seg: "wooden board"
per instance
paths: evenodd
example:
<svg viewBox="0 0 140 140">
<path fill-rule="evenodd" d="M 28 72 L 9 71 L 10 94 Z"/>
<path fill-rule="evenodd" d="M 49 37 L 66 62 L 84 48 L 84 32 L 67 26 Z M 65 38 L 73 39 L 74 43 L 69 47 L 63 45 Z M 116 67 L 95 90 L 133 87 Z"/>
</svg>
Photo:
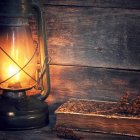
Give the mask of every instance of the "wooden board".
<svg viewBox="0 0 140 140">
<path fill-rule="evenodd" d="M 47 140 L 45 139 L 50 140 L 65 140 L 67 139 L 59 138 L 56 136 L 56 132 L 55 134 L 50 127 L 43 127 L 45 128 L 31 130 L 21 131 L 0 131 L 0 140 Z M 139 140 L 139 138 L 135 137 L 121 136 L 105 134 L 93 133 L 85 133 L 75 132 L 77 133 L 83 137 L 84 139 L 85 140 L 125 140 L 123 139 L 130 140 Z"/>
<path fill-rule="evenodd" d="M 140 8 L 140 1 L 138 0 L 85 0 L 87 1 L 83 0 L 44 0 L 44 4 L 59 5 L 65 5 L 70 6 L 68 5 L 79 6 L 88 6 L 103 7 L 110 7 L 125 8 Z"/>
<path fill-rule="evenodd" d="M 48 41 L 47 39 L 48 44 L 49 54 L 52 59 L 51 64 L 73 65 L 84 66 L 103 67 L 125 69 L 129 69 L 140 70 L 140 46 L 140 10 L 109 8 L 82 7 L 78 7 L 48 6 L 46 8 L 46 22 Z"/>
<path fill-rule="evenodd" d="M 137 117 L 127 116 L 115 114 L 104 114 L 96 113 L 96 111 L 104 111 L 102 110 L 97 108 L 92 110 L 91 108 L 91 105 L 93 109 L 94 108 L 94 104 L 99 104 L 95 107 L 100 106 L 103 104 L 109 108 L 109 103 L 112 110 L 111 106 L 117 106 L 118 104 L 114 102 L 108 102 L 88 100 L 83 100 L 71 99 L 58 108 L 55 113 L 56 113 L 56 126 L 60 127 L 64 127 L 69 128 L 76 129 L 84 131 L 97 132 L 107 133 L 120 134 L 140 137 L 140 118 L 138 115 Z M 86 110 L 91 110 L 93 111 L 88 111 Z"/>
<path fill-rule="evenodd" d="M 50 66 L 51 78 L 51 92 L 48 101 L 54 103 L 60 103 L 66 101 L 67 99 L 75 97 L 75 98 L 94 99 L 98 100 L 115 101 L 119 100 L 123 94 L 129 91 L 131 93 L 131 97 L 135 97 L 139 95 L 140 95 L 140 72 L 127 71 L 101 68 L 84 67 L 68 66 L 64 66 L 52 65 Z"/>
</svg>

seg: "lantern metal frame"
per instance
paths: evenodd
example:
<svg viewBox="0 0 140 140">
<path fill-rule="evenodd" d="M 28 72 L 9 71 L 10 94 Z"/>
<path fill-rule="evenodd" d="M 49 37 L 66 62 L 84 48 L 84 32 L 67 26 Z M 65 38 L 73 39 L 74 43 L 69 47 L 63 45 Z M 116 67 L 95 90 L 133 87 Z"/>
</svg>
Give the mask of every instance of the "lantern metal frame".
<svg viewBox="0 0 140 140">
<path fill-rule="evenodd" d="M 48 52 L 46 40 L 46 33 L 44 15 L 44 10 L 42 4 L 38 1 L 40 0 L 13 0 L 15 1 L 7 0 L 2 0 L 0 3 L 1 8 L 0 11 L 0 27 L 1 25 L 8 26 L 15 26 L 17 23 L 22 25 L 26 20 L 24 22 L 24 17 L 28 18 L 28 16 L 32 15 L 32 9 L 36 10 L 38 14 L 38 23 L 39 29 L 38 27 L 39 39 L 41 43 L 42 42 L 45 59 L 44 59 L 42 72 L 40 78 L 43 78 L 45 72 L 46 76 L 46 89 L 45 89 L 40 93 L 36 95 L 30 96 L 26 96 L 26 91 L 31 89 L 32 88 L 25 89 L 21 89 L 13 90 L 9 88 L 10 89 L 1 89 L 2 93 L 0 96 L 0 129 L 3 130 L 19 130 L 36 128 L 44 126 L 48 124 L 49 122 L 49 115 L 48 106 L 46 102 L 43 102 L 48 96 L 50 92 L 50 82 L 49 65 L 48 60 L 49 62 L 48 53 Z M 19 66 L 13 59 L 12 61 L 19 67 L 20 67 L 20 71 L 23 71 L 23 68 Z M 2 51 L 9 57 L 4 50 L 0 47 L 1 52 Z M 36 47 L 36 49 L 38 49 L 38 45 L 41 45 L 39 43 Z M 7 7 L 7 10 L 5 10 L 5 7 Z M 45 69 L 44 67 L 45 64 Z"/>
</svg>

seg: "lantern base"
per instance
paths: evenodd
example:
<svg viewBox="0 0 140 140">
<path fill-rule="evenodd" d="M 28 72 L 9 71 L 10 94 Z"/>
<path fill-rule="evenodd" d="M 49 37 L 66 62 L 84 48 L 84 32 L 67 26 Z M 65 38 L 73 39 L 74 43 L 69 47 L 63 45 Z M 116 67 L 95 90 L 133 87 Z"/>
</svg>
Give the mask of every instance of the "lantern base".
<svg viewBox="0 0 140 140">
<path fill-rule="evenodd" d="M 49 117 L 48 106 L 46 103 L 39 100 L 33 97 L 27 97 L 16 99 L 18 98 L 7 98 L 2 96 L 1 98 L 0 96 L 0 130 L 22 130 L 36 128 L 42 127 L 48 124 L 49 122 Z"/>
</svg>

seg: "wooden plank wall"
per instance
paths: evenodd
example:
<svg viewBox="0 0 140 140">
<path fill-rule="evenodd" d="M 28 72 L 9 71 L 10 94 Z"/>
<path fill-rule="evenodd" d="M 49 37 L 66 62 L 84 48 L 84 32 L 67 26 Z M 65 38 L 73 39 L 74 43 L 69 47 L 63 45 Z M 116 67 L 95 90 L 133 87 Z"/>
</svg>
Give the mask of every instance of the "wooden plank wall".
<svg viewBox="0 0 140 140">
<path fill-rule="evenodd" d="M 81 98 L 118 101 L 123 94 L 128 91 L 134 96 L 140 95 L 140 0 L 45 0 L 44 2 L 46 17 L 46 27 L 49 55 L 52 59 L 50 66 L 51 80 L 51 92 L 48 100 L 50 104 L 56 104 L 56 106 L 70 98 L 76 97 L 77 98 Z"/>
</svg>

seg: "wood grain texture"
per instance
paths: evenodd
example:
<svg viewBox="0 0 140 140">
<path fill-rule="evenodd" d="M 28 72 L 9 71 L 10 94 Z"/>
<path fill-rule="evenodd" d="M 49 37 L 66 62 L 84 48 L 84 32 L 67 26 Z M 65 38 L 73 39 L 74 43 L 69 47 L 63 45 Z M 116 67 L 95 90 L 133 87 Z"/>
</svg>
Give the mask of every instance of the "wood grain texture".
<svg viewBox="0 0 140 140">
<path fill-rule="evenodd" d="M 51 77 L 51 92 L 49 97 L 48 100 L 50 103 L 61 103 L 69 99 L 70 98 L 77 98 L 102 100 L 111 101 L 118 101 L 125 92 L 129 91 L 131 94 L 131 98 L 133 98 L 139 95 L 140 95 L 140 72 L 127 71 L 101 68 L 84 67 L 66 66 L 51 65 L 50 67 Z"/>
<path fill-rule="evenodd" d="M 52 132 L 52 130 L 48 127 L 43 127 L 45 128 L 31 130 L 21 131 L 12 131 L 10 132 L 0 131 L 0 140 L 65 140 L 67 139 L 58 138 L 54 132 Z M 124 139 L 129 140 L 139 140 L 139 138 L 135 137 L 122 136 L 114 135 L 104 134 L 96 133 L 77 132 L 75 132 L 84 137 L 84 140 L 126 140 Z"/>
<path fill-rule="evenodd" d="M 70 6 L 68 5 L 79 6 L 88 6 L 103 7 L 110 7 L 125 8 L 140 8 L 140 1 L 138 0 L 44 0 L 44 4 L 59 5 L 66 5 Z"/>
<path fill-rule="evenodd" d="M 134 136 L 140 137 L 140 116 L 133 116 L 133 117 L 128 115 L 128 116 L 118 114 L 116 113 L 115 115 L 115 111 L 111 114 L 106 114 L 108 113 L 103 114 L 99 112 L 101 111 L 101 112 L 106 110 L 107 113 L 107 108 L 109 111 L 109 108 L 112 109 L 111 106 L 115 106 L 114 107 L 118 106 L 118 103 L 110 102 L 106 102 L 91 100 L 80 100 L 72 99 L 74 100 L 69 100 L 69 101 L 65 103 L 56 110 L 56 125 L 59 126 L 81 130 L 85 131 L 96 132 L 100 132 L 114 134 L 118 134 Z M 105 107 L 106 106 L 104 109 L 100 108 L 99 105 L 100 107 L 103 103 Z M 98 104 L 95 109 L 92 110 L 91 107 L 95 108 L 95 104 Z M 86 111 L 89 110 L 91 111 Z"/>
<path fill-rule="evenodd" d="M 86 131 L 95 132 L 109 133 L 114 134 L 120 134 L 134 136 L 138 136 L 140 137 L 139 133 L 140 131 L 139 126 L 140 128 L 140 120 L 136 119 L 122 118 L 109 118 L 101 116 L 85 115 L 73 113 L 58 113 L 57 116 L 57 125 L 60 126 L 77 129 Z"/>
<path fill-rule="evenodd" d="M 46 9 L 46 21 L 48 41 L 48 45 L 49 53 L 52 59 L 51 65 L 52 64 L 75 65 L 84 66 L 103 67 L 125 69 L 131 69 L 140 70 L 140 10 L 120 9 L 104 8 L 82 7 L 59 7 L 47 6 Z"/>
<path fill-rule="evenodd" d="M 47 140 L 45 139 L 50 140 L 63 140 L 65 139 L 58 138 L 54 132 L 53 134 L 53 132 L 49 127 L 45 127 L 43 128 L 30 130 L 20 131 L 0 131 L 0 140 Z"/>
</svg>

